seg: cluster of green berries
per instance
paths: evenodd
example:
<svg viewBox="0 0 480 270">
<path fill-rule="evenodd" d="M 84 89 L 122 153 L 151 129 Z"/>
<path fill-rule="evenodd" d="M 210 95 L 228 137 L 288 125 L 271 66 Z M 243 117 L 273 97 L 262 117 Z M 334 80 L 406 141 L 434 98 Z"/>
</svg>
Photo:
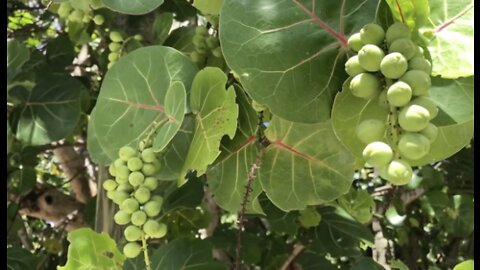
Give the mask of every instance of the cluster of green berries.
<svg viewBox="0 0 480 270">
<path fill-rule="evenodd" d="M 94 16 L 93 15 L 93 11 L 91 10 L 86 11 L 84 10 L 76 9 L 68 2 L 63 2 L 59 4 L 57 11 L 57 12 L 60 18 L 71 21 L 76 22 L 80 22 L 87 23 L 91 21 L 89 20 L 93 20 L 95 24 L 100 25 L 104 24 L 104 18 L 102 15 L 98 14 Z"/>
<path fill-rule="evenodd" d="M 124 46 L 127 41 L 122 35 L 120 32 L 116 31 L 111 31 L 109 34 L 109 38 L 111 41 L 108 46 L 110 52 L 108 55 L 108 60 L 109 62 L 107 66 L 109 70 L 113 65 L 115 63 L 116 63 L 121 56 L 123 51 Z M 142 35 L 138 34 L 137 34 L 132 38 L 139 41 L 143 40 L 143 39 Z"/>
<path fill-rule="evenodd" d="M 430 75 L 432 70 L 431 63 L 425 58 L 423 49 L 411 40 L 411 31 L 405 24 L 398 22 L 390 26 L 386 31 L 379 25 L 372 23 L 365 25 L 359 32 L 352 35 L 348 41 L 348 46 L 357 53 L 348 59 L 344 67 L 349 76 L 349 88 L 352 94 L 357 97 L 367 99 L 378 97 L 383 100 L 398 113 L 398 123 L 390 123 L 390 129 L 397 129 L 399 136 L 398 140 L 393 147 L 384 141 L 387 125 L 382 121 L 374 119 L 368 119 L 363 121 L 357 126 L 356 135 L 363 143 L 367 144 L 363 151 L 363 157 L 367 163 L 378 168 L 380 176 L 394 184 L 401 185 L 407 184 L 411 179 L 413 173 L 409 162 L 421 159 L 429 153 L 431 143 L 436 140 L 438 128 L 430 122 L 438 113 L 438 108 L 436 104 L 429 96 L 431 85 Z"/>
<path fill-rule="evenodd" d="M 195 47 L 195 51 L 190 54 L 191 60 L 196 63 L 200 63 L 204 61 L 207 55 L 210 53 L 214 56 L 219 58 L 222 57 L 222 53 L 218 37 L 211 36 L 208 31 L 208 29 L 204 26 L 197 26 L 195 30 L 195 34 L 192 41 Z"/>
<path fill-rule="evenodd" d="M 161 165 L 157 157 L 152 148 L 147 148 L 140 152 L 130 147 L 126 146 L 119 149 L 119 158 L 112 163 L 109 167 L 109 173 L 115 178 L 103 181 L 103 187 L 106 191 L 107 197 L 119 206 L 119 210 L 114 216 L 114 221 L 120 225 L 128 225 L 124 231 L 125 239 L 129 242 L 124 246 L 123 251 L 126 257 L 131 258 L 138 256 L 142 249 L 138 241 L 142 239 L 153 238 L 160 238 L 166 235 L 168 226 L 155 220 L 162 210 L 163 198 L 158 195 L 151 194 L 158 186 L 158 179 L 154 176 L 159 170 Z"/>
</svg>

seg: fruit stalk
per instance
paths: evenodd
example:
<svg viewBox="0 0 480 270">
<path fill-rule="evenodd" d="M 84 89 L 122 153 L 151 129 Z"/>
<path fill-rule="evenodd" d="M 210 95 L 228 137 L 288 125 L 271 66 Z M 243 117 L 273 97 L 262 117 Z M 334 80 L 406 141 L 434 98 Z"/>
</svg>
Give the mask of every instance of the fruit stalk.
<svg viewBox="0 0 480 270">
<path fill-rule="evenodd" d="M 391 135 L 390 138 L 391 138 L 390 145 L 393 146 L 394 150 L 394 159 L 400 158 L 399 157 L 399 152 L 397 147 L 399 134 L 398 133 L 398 114 L 397 107 L 394 106 L 389 104 L 389 111 L 390 111 L 388 119 L 389 125 L 389 131 Z M 392 83 L 393 83 L 391 79 L 386 78 L 386 89 L 388 89 Z"/>
<path fill-rule="evenodd" d="M 147 270 L 151 270 L 151 267 L 148 252 L 148 246 L 146 240 L 145 235 L 142 235 L 142 247 L 144 254 L 144 258 L 146 269 Z"/>
</svg>

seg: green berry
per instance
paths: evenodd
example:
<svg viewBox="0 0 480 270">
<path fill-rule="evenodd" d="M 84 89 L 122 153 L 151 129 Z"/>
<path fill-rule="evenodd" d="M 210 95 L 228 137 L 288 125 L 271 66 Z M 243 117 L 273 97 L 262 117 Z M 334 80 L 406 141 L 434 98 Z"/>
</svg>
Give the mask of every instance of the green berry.
<svg viewBox="0 0 480 270">
<path fill-rule="evenodd" d="M 139 203 L 136 199 L 132 198 L 128 198 L 121 204 L 120 209 L 130 214 L 138 210 L 139 208 Z"/>
<path fill-rule="evenodd" d="M 401 155 L 406 158 L 412 160 L 417 160 L 425 156 L 429 153 L 430 149 L 430 142 L 427 137 L 421 134 L 417 133 L 407 133 L 402 135 L 401 134 L 398 144 L 398 148 Z"/>
<path fill-rule="evenodd" d="M 395 40 L 390 46 L 389 49 L 389 53 L 397 52 L 400 53 L 408 60 L 412 59 L 415 55 L 417 51 L 417 45 L 416 45 L 409 39 L 403 38 Z"/>
<path fill-rule="evenodd" d="M 115 160 L 114 163 L 113 163 L 115 167 L 124 166 L 126 166 L 126 162 L 123 160 L 119 158 Z"/>
<path fill-rule="evenodd" d="M 143 186 L 147 188 L 151 191 L 155 190 L 158 186 L 158 180 L 156 178 L 152 177 L 146 177 L 144 181 Z"/>
<path fill-rule="evenodd" d="M 108 54 L 108 59 L 110 62 L 114 62 L 118 60 L 120 56 L 119 55 L 117 52 L 112 52 Z"/>
<path fill-rule="evenodd" d="M 116 176 L 116 169 L 114 165 L 113 164 L 109 166 L 108 170 L 110 175 L 112 176 Z"/>
<path fill-rule="evenodd" d="M 412 95 L 412 91 L 409 85 L 406 83 L 399 81 L 397 81 L 388 88 L 387 93 L 387 99 L 388 101 L 392 106 L 401 107 L 407 104 L 411 99 Z"/>
<path fill-rule="evenodd" d="M 348 59 L 346 63 L 345 64 L 345 69 L 346 73 L 352 77 L 353 77 L 361 73 L 367 72 L 366 71 L 360 64 L 358 60 L 358 56 L 356 55 Z"/>
<path fill-rule="evenodd" d="M 223 53 L 222 52 L 221 47 L 217 47 L 215 48 L 211 51 L 214 56 L 219 58 L 222 57 Z"/>
<path fill-rule="evenodd" d="M 116 224 L 120 225 L 124 225 L 129 223 L 131 218 L 131 214 L 128 213 L 122 210 L 119 210 L 114 216 L 114 220 Z"/>
<path fill-rule="evenodd" d="M 385 126 L 385 122 L 375 119 L 368 119 L 363 121 L 357 126 L 356 130 L 356 134 L 359 139 L 364 143 L 370 143 L 376 141 L 380 141 L 384 136 L 386 128 Z"/>
<path fill-rule="evenodd" d="M 417 96 L 424 95 L 428 94 L 428 92 L 431 86 L 431 80 L 429 75 L 423 71 L 419 70 L 410 70 L 405 73 L 399 80 L 405 82 L 410 85 L 413 95 Z"/>
<path fill-rule="evenodd" d="M 151 193 L 149 189 L 145 187 L 141 186 L 135 191 L 134 196 L 137 200 L 138 202 L 142 204 L 145 203 L 150 200 L 151 194 L 149 193 Z"/>
<path fill-rule="evenodd" d="M 72 11 L 72 6 L 67 2 L 62 2 L 59 6 L 57 12 L 60 18 L 67 18 L 70 13 L 71 9 Z"/>
<path fill-rule="evenodd" d="M 109 35 L 111 41 L 112 40 L 114 42 L 122 42 L 123 40 L 123 38 L 120 32 L 116 31 L 111 31 Z"/>
<path fill-rule="evenodd" d="M 408 62 L 408 69 L 411 70 L 419 70 L 424 71 L 427 75 L 431 74 L 432 70 L 432 66 L 430 62 L 426 59 L 423 57 L 419 57 L 417 56 L 413 58 Z"/>
<path fill-rule="evenodd" d="M 142 160 L 147 163 L 152 163 L 156 158 L 155 152 L 154 152 L 152 148 L 147 148 L 142 151 L 141 156 Z"/>
<path fill-rule="evenodd" d="M 350 89 L 353 95 L 360 98 L 370 98 L 380 92 L 381 88 L 380 80 L 374 75 L 367 73 L 362 73 L 357 75 L 351 80 L 350 85 Z"/>
<path fill-rule="evenodd" d="M 116 189 L 118 185 L 114 180 L 110 179 L 106 180 L 105 180 L 102 185 L 105 190 L 107 191 L 111 191 Z"/>
<path fill-rule="evenodd" d="M 127 166 L 130 171 L 138 171 L 142 169 L 143 165 L 143 163 L 140 158 L 136 157 L 133 157 L 129 159 L 127 163 Z"/>
<path fill-rule="evenodd" d="M 117 191 L 113 190 L 111 191 L 107 191 L 106 194 L 107 198 L 110 198 L 108 199 L 113 200 L 114 197 L 116 192 Z"/>
<path fill-rule="evenodd" d="M 129 225 L 124 231 L 124 235 L 126 240 L 130 242 L 136 241 L 140 239 L 142 237 L 143 231 L 139 228 L 138 227 L 133 225 Z"/>
<path fill-rule="evenodd" d="M 435 125 L 431 123 L 429 123 L 425 128 L 420 131 L 420 135 L 421 134 L 428 138 L 431 144 L 432 143 L 435 141 L 438 136 L 438 127 Z"/>
<path fill-rule="evenodd" d="M 208 33 L 208 29 L 204 26 L 197 26 L 195 29 L 195 34 L 197 35 L 206 36 L 210 35 Z"/>
<path fill-rule="evenodd" d="M 108 46 L 110 51 L 112 52 L 116 52 L 120 50 L 122 46 L 122 44 L 115 42 L 113 42 L 108 45 L 110 46 Z"/>
<path fill-rule="evenodd" d="M 351 35 L 347 42 L 348 47 L 352 49 L 352 50 L 357 52 L 365 45 L 361 40 L 360 33 L 356 33 L 352 35 Z"/>
<path fill-rule="evenodd" d="M 161 202 L 153 201 L 148 201 L 144 206 L 143 210 L 145 211 L 146 215 L 150 217 L 154 217 L 158 215 L 159 214 L 161 210 L 162 204 Z"/>
<path fill-rule="evenodd" d="M 118 191 L 117 189 L 114 194 L 112 200 L 112 201 L 118 205 L 121 205 L 126 199 L 130 197 L 131 196 L 127 193 L 123 191 Z"/>
<path fill-rule="evenodd" d="M 398 159 L 394 159 L 386 166 L 380 168 L 380 176 L 381 176 L 393 184 L 398 185 L 404 185 L 409 183 L 413 175 L 412 169 L 410 165 L 406 161 Z"/>
<path fill-rule="evenodd" d="M 405 57 L 400 53 L 394 52 L 395 53 L 390 53 L 383 58 L 380 64 L 380 70 L 383 75 L 388 78 L 393 79 L 397 79 L 404 75 L 407 70 L 408 66 L 408 63 Z"/>
<path fill-rule="evenodd" d="M 361 66 L 366 70 L 372 72 L 379 71 L 381 62 L 385 55 L 382 49 L 375 45 L 369 44 L 364 46 L 363 46 L 358 53 L 358 60 Z"/>
<path fill-rule="evenodd" d="M 79 10 L 76 10 L 72 11 L 68 17 L 68 20 L 77 22 L 81 22 L 83 18 L 84 14 L 83 11 Z"/>
<path fill-rule="evenodd" d="M 396 22 L 389 27 L 386 32 L 386 41 L 389 45 L 390 44 L 396 40 L 404 38 L 406 39 L 410 39 L 411 37 L 411 32 L 407 25 L 404 25 L 406 24 L 400 22 Z"/>
<path fill-rule="evenodd" d="M 145 176 L 140 172 L 134 171 L 136 172 L 133 172 L 129 175 L 128 182 L 134 187 L 140 186 L 144 182 Z"/>
<path fill-rule="evenodd" d="M 138 41 L 142 41 L 143 40 L 143 36 L 139 34 L 136 34 L 134 37 L 134 39 Z"/>
<path fill-rule="evenodd" d="M 133 191 L 133 186 L 128 183 L 121 183 L 123 184 L 119 184 L 116 190 L 119 191 L 129 192 Z"/>
<path fill-rule="evenodd" d="M 150 176 L 154 175 L 157 171 L 157 169 L 154 164 L 150 164 L 146 163 L 148 164 L 144 164 L 142 168 L 142 173 L 146 176 Z"/>
<path fill-rule="evenodd" d="M 153 237 L 159 230 L 160 229 L 160 225 L 157 221 L 153 220 L 149 219 L 151 220 L 146 221 L 142 228 L 144 233 L 149 237 Z"/>
<path fill-rule="evenodd" d="M 204 55 L 199 54 L 199 53 L 195 51 L 191 53 L 190 54 L 190 58 L 193 62 L 198 63 L 202 62 L 204 58 Z"/>
<path fill-rule="evenodd" d="M 131 223 L 137 226 L 141 226 L 142 225 L 146 222 L 147 218 L 147 216 L 144 211 L 139 210 L 132 213 L 131 218 Z"/>
<path fill-rule="evenodd" d="M 127 146 L 125 146 L 120 148 L 118 154 L 121 160 L 126 161 L 127 161 L 131 158 L 136 156 L 137 154 L 137 153 L 134 148 Z M 112 33 L 114 33 L 113 31 Z"/>
<path fill-rule="evenodd" d="M 367 44 L 369 44 L 380 45 L 383 41 L 385 37 L 385 33 L 383 29 L 380 25 L 372 23 L 363 26 L 361 30 L 360 31 L 360 36 L 362 43 Z"/>
<path fill-rule="evenodd" d="M 151 198 L 152 201 L 155 201 L 163 204 L 164 199 L 163 198 L 162 196 L 158 195 L 153 195 Z"/>
<path fill-rule="evenodd" d="M 163 223 L 159 223 L 159 227 L 155 234 L 151 236 L 153 237 L 151 238 L 161 238 L 165 236 L 167 232 L 167 225 Z"/>
<path fill-rule="evenodd" d="M 382 166 L 388 164 L 391 160 L 393 156 L 393 152 L 390 146 L 387 144 L 383 142 L 377 141 L 378 142 L 373 142 L 368 144 L 364 149 L 362 153 L 363 156 L 366 162 L 374 166 Z"/>
<path fill-rule="evenodd" d="M 214 37 L 210 37 L 210 36 L 206 38 L 205 42 L 207 46 L 207 48 L 212 49 L 216 49 L 214 48 L 218 47 L 219 43 L 218 44 L 218 39 Z"/>
<path fill-rule="evenodd" d="M 407 105 L 401 109 L 399 115 L 398 120 L 400 127 L 407 131 L 414 132 L 419 131 L 423 129 L 428 125 L 430 117 L 428 110 L 421 106 L 417 105 Z"/>
<path fill-rule="evenodd" d="M 415 98 L 408 104 L 413 105 L 418 105 L 423 107 L 429 111 L 430 116 L 430 120 L 434 119 L 438 114 L 439 110 L 439 109 L 434 100 L 433 101 L 430 97 L 424 96 L 420 96 Z"/>
<path fill-rule="evenodd" d="M 123 165 L 119 166 L 116 166 L 116 177 L 119 178 L 124 179 L 128 179 L 128 177 L 130 173 L 130 171 L 127 166 Z"/>
<path fill-rule="evenodd" d="M 85 14 L 82 19 L 82 22 L 86 23 L 90 22 L 90 21 L 92 18 L 90 14 Z"/>
<path fill-rule="evenodd" d="M 138 243 L 134 242 L 129 242 L 131 243 L 128 243 L 124 246 L 123 251 L 124 255 L 128 258 L 133 258 L 137 257 L 140 253 L 142 248 L 141 247 Z"/>
<path fill-rule="evenodd" d="M 117 177 L 116 175 L 115 180 L 118 184 L 127 184 L 128 182 L 128 177 L 126 178 L 118 176 Z"/>
</svg>

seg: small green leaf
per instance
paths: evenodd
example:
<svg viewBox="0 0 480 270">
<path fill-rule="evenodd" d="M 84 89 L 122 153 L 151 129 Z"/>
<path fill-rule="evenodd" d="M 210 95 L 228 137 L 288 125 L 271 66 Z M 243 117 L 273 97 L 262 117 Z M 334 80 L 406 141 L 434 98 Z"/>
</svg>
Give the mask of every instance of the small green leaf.
<svg viewBox="0 0 480 270">
<path fill-rule="evenodd" d="M 473 270 L 474 268 L 474 260 L 467 260 L 465 261 L 460 263 L 456 265 L 453 269 L 454 270 Z"/>
<path fill-rule="evenodd" d="M 307 124 L 290 122 L 275 116 L 269 124 L 265 134 L 271 144 L 266 149 L 257 177 L 260 181 L 263 189 L 269 198 L 276 206 L 285 211 L 304 209 L 308 205 L 316 205 L 334 200 L 348 191 L 352 182 L 354 159 L 350 153 L 338 140 L 334 133 L 330 121 L 317 124 Z"/>
<path fill-rule="evenodd" d="M 162 13 L 156 17 L 152 27 L 152 34 L 154 42 L 159 45 L 163 44 L 167 38 L 171 27 L 173 22 L 173 14 L 171 13 Z"/>
<path fill-rule="evenodd" d="M 36 269 L 38 261 L 38 258 L 27 250 L 23 248 L 14 246 L 16 247 L 13 247 L 7 248 L 7 269 L 12 270 L 13 270 Z"/>
<path fill-rule="evenodd" d="M 212 252 L 213 247 L 211 243 L 205 240 L 195 239 L 196 240 L 176 239 L 162 246 L 153 252 L 151 259 L 152 270 L 176 270 L 180 269 L 205 270 L 223 270 L 227 268 L 219 262 L 213 261 Z"/>
<path fill-rule="evenodd" d="M 365 190 L 351 190 L 350 192 L 344 195 L 338 199 L 339 205 L 349 214 L 354 218 L 361 223 L 366 223 L 370 221 L 373 216 L 373 212 L 375 208 L 375 203 L 372 196 Z"/>
<path fill-rule="evenodd" d="M 229 87 L 225 92 L 225 85 L 227 81 L 227 76 L 218 68 L 207 67 L 199 72 L 195 77 L 192 84 L 191 97 L 191 109 L 195 116 L 196 123 L 194 137 L 178 180 L 180 185 L 185 182 L 185 174 L 190 170 L 195 170 L 198 177 L 206 172 L 207 166 L 213 163 L 220 153 L 219 149 L 221 138 L 227 134 L 230 138 L 234 137 L 237 125 L 238 110 L 238 106 L 235 102 L 235 92 L 233 87 Z"/>
<path fill-rule="evenodd" d="M 50 74 L 42 77 L 31 91 L 12 89 L 9 94 L 22 102 L 19 106 L 15 107 L 14 112 L 18 118 L 18 123 L 15 129 L 16 137 L 25 144 L 36 145 L 46 144 L 63 138 L 71 134 L 80 119 L 81 111 L 81 96 L 86 93 L 84 87 L 78 80 L 66 75 L 60 74 Z"/>
<path fill-rule="evenodd" d="M 30 57 L 29 49 L 21 42 L 17 40 L 11 40 L 7 42 L 7 82 L 11 81 L 20 71 L 24 63 L 27 62 Z"/>
<path fill-rule="evenodd" d="M 136 1 L 128 0 L 102 0 L 102 3 L 108 8 L 114 11 L 121 13 L 133 15 L 140 15 L 148 13 L 154 10 L 162 4 L 165 0 L 134 0 Z"/>
<path fill-rule="evenodd" d="M 151 46 L 136 50 L 123 57 L 107 72 L 95 107 L 91 115 L 89 126 L 93 125 L 98 138 L 98 143 L 110 160 L 114 160 L 118 155 L 117 151 L 121 146 L 129 145 L 136 148 L 139 142 L 152 132 L 158 132 L 153 139 L 153 145 L 160 151 L 173 137 L 180 127 L 186 107 L 185 102 L 185 89 L 189 89 L 191 81 L 196 71 L 196 66 L 180 53 L 172 48 L 160 46 Z M 99 161 L 100 157 L 92 156 Z"/>
<path fill-rule="evenodd" d="M 105 232 L 99 234 L 88 228 L 82 228 L 69 232 L 67 239 L 70 243 L 68 250 L 68 255 L 66 264 L 57 268 L 59 270 L 89 270 L 93 269 L 104 270 L 112 270 L 121 269 L 126 258 L 118 249 L 114 240 L 109 237 Z"/>
<path fill-rule="evenodd" d="M 224 0 L 194 0 L 193 4 L 202 14 L 215 15 L 219 15 L 220 12 L 223 5 Z"/>
<path fill-rule="evenodd" d="M 466 77 L 474 75 L 474 0 L 430 0 L 430 16 L 428 19 L 429 24 L 419 30 L 421 35 L 426 41 L 432 60 L 432 75 L 444 78 L 453 79 L 461 77 Z"/>
</svg>

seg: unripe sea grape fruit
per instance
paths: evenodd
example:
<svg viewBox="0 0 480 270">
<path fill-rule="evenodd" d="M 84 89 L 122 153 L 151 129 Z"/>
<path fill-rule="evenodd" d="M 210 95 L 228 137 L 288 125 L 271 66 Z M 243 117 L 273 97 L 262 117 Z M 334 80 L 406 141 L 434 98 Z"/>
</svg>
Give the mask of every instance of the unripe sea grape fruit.
<svg viewBox="0 0 480 270">
<path fill-rule="evenodd" d="M 115 160 L 113 164 L 114 164 L 115 167 L 124 166 L 126 166 L 126 161 L 125 161 L 120 158 L 119 158 Z"/>
<path fill-rule="evenodd" d="M 127 184 L 128 182 L 128 178 L 129 177 L 125 178 L 118 176 L 117 176 L 116 175 L 115 180 L 118 184 Z"/>
<path fill-rule="evenodd" d="M 409 105 L 413 105 L 413 104 L 421 106 L 428 110 L 430 115 L 430 120 L 431 120 L 437 116 L 438 114 L 439 109 L 434 100 L 433 101 L 430 97 L 424 96 L 420 96 L 415 98 L 409 103 Z"/>
<path fill-rule="evenodd" d="M 142 228 L 145 233 L 148 237 L 153 237 L 157 232 L 160 228 L 160 224 L 156 221 L 151 219 L 146 221 Z"/>
<path fill-rule="evenodd" d="M 64 2 L 60 4 L 58 9 L 57 11 L 58 15 L 62 18 L 66 18 L 69 15 L 72 8 L 72 7 L 69 2 Z"/>
<path fill-rule="evenodd" d="M 401 77 L 406 72 L 408 67 L 408 63 L 405 57 L 400 53 L 394 52 L 395 53 L 390 53 L 383 58 L 380 64 L 380 70 L 383 75 L 388 78 L 393 79 L 397 79 Z"/>
<path fill-rule="evenodd" d="M 365 45 L 361 40 L 360 35 L 360 33 L 356 33 L 352 35 L 351 35 L 348 40 L 347 43 L 348 47 L 357 52 Z"/>
<path fill-rule="evenodd" d="M 152 202 L 153 201 L 159 202 L 163 204 L 163 202 L 164 200 L 162 196 L 158 195 L 153 195 L 151 198 Z"/>
<path fill-rule="evenodd" d="M 116 166 L 116 177 L 124 179 L 128 179 L 128 177 L 130 173 L 130 171 L 127 166 L 123 165 L 119 166 Z"/>
<path fill-rule="evenodd" d="M 150 200 L 150 195 L 151 197 L 150 191 L 148 188 L 141 186 L 135 191 L 134 196 L 140 204 L 146 203 L 146 202 Z"/>
<path fill-rule="evenodd" d="M 204 36 L 208 36 L 209 35 L 208 33 L 208 29 L 204 26 L 197 26 L 195 29 L 195 34 Z"/>
<path fill-rule="evenodd" d="M 140 34 L 136 34 L 136 36 L 135 34 L 133 38 L 138 41 L 142 41 L 143 40 L 143 36 Z"/>
<path fill-rule="evenodd" d="M 385 38 L 387 43 L 390 44 L 394 41 L 401 38 L 410 39 L 411 37 L 411 32 L 409 28 L 405 24 L 400 22 L 396 22 L 389 27 L 386 32 Z"/>
<path fill-rule="evenodd" d="M 384 136 L 385 132 L 385 123 L 379 120 L 375 119 L 366 119 L 368 120 L 364 120 L 357 126 L 356 130 L 356 134 L 359 139 L 364 143 L 368 143 L 367 144 L 372 142 L 381 140 Z"/>
<path fill-rule="evenodd" d="M 104 22 L 104 17 L 102 15 L 98 14 L 94 16 L 93 20 L 96 25 L 102 25 Z"/>
<path fill-rule="evenodd" d="M 409 85 L 406 83 L 399 81 L 397 81 L 388 88 L 387 93 L 387 99 L 389 103 L 393 106 L 400 107 L 405 105 L 411 100 L 412 96 L 412 91 Z"/>
<path fill-rule="evenodd" d="M 151 191 L 155 190 L 158 186 L 158 180 L 154 177 L 146 177 L 143 183 L 143 186 L 147 188 Z"/>
<path fill-rule="evenodd" d="M 205 39 L 206 39 L 205 36 L 199 35 L 195 35 L 192 40 L 192 43 L 197 47 L 206 48 Z"/>
<path fill-rule="evenodd" d="M 132 198 L 128 198 L 121 204 L 120 209 L 126 212 L 127 213 L 131 214 L 139 209 L 139 203 L 136 199 Z"/>
<path fill-rule="evenodd" d="M 122 46 L 120 43 L 113 42 L 109 44 L 108 47 L 110 51 L 115 52 L 119 51 Z"/>
<path fill-rule="evenodd" d="M 222 52 L 221 47 L 217 47 L 213 49 L 211 50 L 213 51 L 211 51 L 214 56 L 218 58 L 222 57 L 223 53 Z"/>
<path fill-rule="evenodd" d="M 120 225 L 124 225 L 129 223 L 131 218 L 131 214 L 128 213 L 122 210 L 119 210 L 114 216 L 114 220 L 116 224 Z"/>
<path fill-rule="evenodd" d="M 199 53 L 195 51 L 190 53 L 190 58 L 193 62 L 197 63 L 201 62 L 202 58 L 203 60 L 204 55 L 199 54 Z"/>
<path fill-rule="evenodd" d="M 411 166 L 405 161 L 400 159 L 396 159 L 391 161 L 388 165 L 380 169 L 380 175 L 387 180 L 393 184 L 398 185 L 404 185 L 409 183 L 411 179 L 413 174 Z"/>
<path fill-rule="evenodd" d="M 138 243 L 134 242 L 130 242 L 125 245 L 123 249 L 123 254 L 128 258 L 133 258 L 137 257 L 140 253 L 141 251 L 141 247 Z"/>
<path fill-rule="evenodd" d="M 84 14 L 83 11 L 79 10 L 73 10 L 68 17 L 69 20 L 77 22 L 81 22 L 83 18 Z"/>
<path fill-rule="evenodd" d="M 131 171 L 138 171 L 142 169 L 143 165 L 143 163 L 140 158 L 136 157 L 132 157 L 128 160 L 127 165 L 128 169 Z"/>
<path fill-rule="evenodd" d="M 121 205 L 128 197 L 129 199 L 129 194 L 123 191 L 118 191 L 117 189 L 114 194 L 112 200 L 112 201 L 118 205 Z"/>
<path fill-rule="evenodd" d="M 218 47 L 219 43 L 218 44 L 218 39 L 217 39 L 213 37 L 207 37 L 207 39 L 205 41 L 206 44 L 209 49 L 213 49 L 217 47 Z"/>
<path fill-rule="evenodd" d="M 401 128 L 407 131 L 414 132 L 419 131 L 423 129 L 428 125 L 430 117 L 428 110 L 421 106 L 417 105 L 408 105 L 403 107 L 400 112 L 398 118 L 399 123 Z"/>
<path fill-rule="evenodd" d="M 417 133 L 408 133 L 401 135 L 398 144 L 398 148 L 401 155 L 406 158 L 412 160 L 417 160 L 427 155 L 430 150 L 430 142 L 427 137 L 421 134 Z"/>
<path fill-rule="evenodd" d="M 147 148 L 142 151 L 141 156 L 142 160 L 147 163 L 151 163 L 155 160 L 156 156 L 155 153 L 152 148 Z"/>
<path fill-rule="evenodd" d="M 143 233 L 143 231 L 139 228 L 138 227 L 133 225 L 129 225 L 124 231 L 124 235 L 126 240 L 132 242 L 132 241 L 136 241 L 140 239 Z"/>
<path fill-rule="evenodd" d="M 137 153 L 136 152 L 134 148 L 127 146 L 125 146 L 120 148 L 118 154 L 121 160 L 126 161 L 127 161 L 131 158 L 136 156 Z M 111 34 L 113 33 L 115 32 L 111 32 Z"/>
<path fill-rule="evenodd" d="M 415 56 L 417 49 L 416 45 L 409 39 L 403 38 L 395 40 L 390 46 L 389 49 L 389 53 L 398 52 L 402 54 L 407 60 L 409 60 Z"/>
<path fill-rule="evenodd" d="M 367 73 L 361 73 L 352 78 L 350 85 L 350 89 L 353 95 L 360 98 L 371 98 L 376 94 L 380 92 L 380 80 L 374 75 Z"/>
<path fill-rule="evenodd" d="M 120 56 L 117 52 L 112 52 L 108 54 L 108 59 L 110 62 L 114 62 L 118 60 Z"/>
<path fill-rule="evenodd" d="M 345 64 L 345 69 L 346 73 L 352 77 L 353 77 L 361 73 L 363 73 L 367 71 L 362 67 L 358 61 L 358 56 L 356 55 L 348 59 L 346 63 Z"/>
<path fill-rule="evenodd" d="M 419 70 L 423 71 L 429 75 L 432 71 L 432 66 L 430 62 L 426 59 L 423 57 L 419 57 L 417 56 L 413 58 L 408 62 L 408 69 L 411 70 Z"/>
<path fill-rule="evenodd" d="M 150 201 L 145 204 L 143 209 L 147 215 L 147 216 L 151 217 L 155 217 L 156 216 L 160 213 L 162 205 L 162 203 L 155 201 Z"/>
<path fill-rule="evenodd" d="M 152 238 L 160 238 L 164 237 L 167 233 L 167 225 L 163 223 L 159 223 L 159 227 L 157 231 L 152 236 Z"/>
<path fill-rule="evenodd" d="M 410 85 L 413 95 L 417 96 L 422 95 L 426 95 L 428 92 L 431 86 L 431 80 L 429 75 L 423 71 L 419 70 L 410 70 L 405 73 L 399 80 L 405 82 Z"/>
<path fill-rule="evenodd" d="M 119 184 L 116 190 L 118 191 L 131 192 L 133 190 L 133 186 L 132 186 L 128 183 L 122 183 L 124 184 Z"/>
<path fill-rule="evenodd" d="M 438 135 L 438 127 L 435 125 L 431 123 L 429 123 L 425 128 L 420 131 L 420 135 L 421 134 L 428 138 L 431 144 L 432 143 L 435 141 Z"/>
<path fill-rule="evenodd" d="M 393 157 L 393 152 L 390 146 L 387 144 L 383 142 L 377 141 L 378 142 L 373 142 L 368 144 L 364 149 L 362 153 L 365 160 L 367 162 L 371 165 L 376 166 L 380 166 L 385 165 L 389 163 Z"/>
<path fill-rule="evenodd" d="M 139 210 L 132 213 L 131 218 L 131 223 L 137 226 L 141 226 L 142 225 L 146 222 L 147 218 L 147 216 L 144 211 Z"/>
<path fill-rule="evenodd" d="M 134 187 L 141 186 L 139 185 L 143 184 L 145 177 L 141 172 L 132 172 L 129 176 L 128 180 L 130 184 Z"/>
<path fill-rule="evenodd" d="M 150 164 L 146 163 L 148 164 L 144 164 L 142 168 L 142 173 L 146 176 L 151 176 L 155 174 L 158 171 L 154 164 Z"/>
<path fill-rule="evenodd" d="M 105 190 L 107 191 L 111 191 L 116 189 L 118 185 L 118 183 L 111 179 L 107 179 L 109 180 L 105 180 L 102 185 Z"/>
<path fill-rule="evenodd" d="M 107 191 L 106 194 L 107 198 L 110 198 L 108 199 L 113 200 L 114 196 L 116 192 L 116 190 L 111 190 L 113 191 Z"/>
<path fill-rule="evenodd" d="M 112 176 L 116 176 L 116 169 L 114 165 L 112 164 L 111 164 L 108 169 L 110 175 Z"/>
<path fill-rule="evenodd" d="M 110 39 L 114 42 L 122 42 L 123 40 L 123 38 L 120 32 L 116 31 L 111 31 L 109 35 Z M 120 157 L 122 157 L 121 154 Z"/>
<path fill-rule="evenodd" d="M 377 24 L 371 23 L 364 25 L 360 31 L 360 36 L 362 43 L 367 44 L 369 44 L 380 45 L 383 41 L 385 37 L 385 32 L 381 26 Z"/>
<path fill-rule="evenodd" d="M 361 66 L 366 70 L 372 72 L 379 71 L 380 69 L 380 64 L 385 55 L 382 49 L 377 46 L 372 44 L 368 44 L 368 45 L 363 46 L 358 53 L 358 60 Z"/>
</svg>

